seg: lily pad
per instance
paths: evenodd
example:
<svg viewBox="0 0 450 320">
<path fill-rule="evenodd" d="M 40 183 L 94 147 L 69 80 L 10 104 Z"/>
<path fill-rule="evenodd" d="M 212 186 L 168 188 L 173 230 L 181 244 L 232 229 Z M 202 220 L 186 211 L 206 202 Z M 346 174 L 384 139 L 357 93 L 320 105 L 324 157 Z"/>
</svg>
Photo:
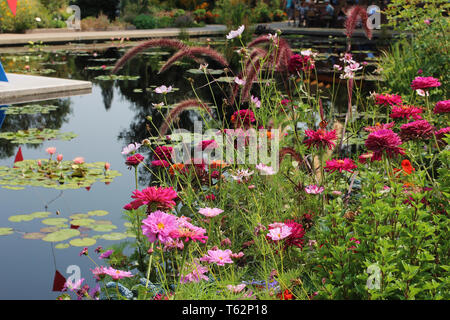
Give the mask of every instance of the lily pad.
<svg viewBox="0 0 450 320">
<path fill-rule="evenodd" d="M 46 235 L 42 233 L 36 232 L 33 232 L 29 233 L 25 233 L 23 236 L 24 239 L 31 239 L 33 240 L 37 239 L 41 239 L 45 237 Z"/>
<path fill-rule="evenodd" d="M 62 228 L 58 226 L 54 226 L 50 227 L 45 227 L 40 229 L 40 232 L 45 233 L 50 233 L 58 231 L 58 230 Z"/>
<path fill-rule="evenodd" d="M 77 136 L 74 132 L 62 133 L 58 130 L 54 129 L 42 129 L 32 128 L 34 129 L 23 130 L 19 130 L 16 132 L 4 132 L 0 133 L 0 138 L 8 140 L 12 143 L 19 144 L 39 144 L 46 140 L 50 140 L 57 139 L 66 141 L 71 140 Z"/>
<path fill-rule="evenodd" d="M 14 233 L 14 230 L 11 228 L 0 228 L 0 236 L 7 235 Z"/>
<path fill-rule="evenodd" d="M 91 227 L 92 229 L 92 230 L 100 232 L 108 232 L 118 228 L 114 225 L 110 224 L 102 224 L 100 225 L 95 225 Z"/>
<path fill-rule="evenodd" d="M 89 215 L 87 214 L 82 213 L 78 213 L 74 214 L 68 217 L 74 220 L 79 219 L 84 219 L 89 217 Z"/>
<path fill-rule="evenodd" d="M 35 218 L 46 218 L 52 213 L 50 212 L 34 212 L 29 215 Z"/>
<path fill-rule="evenodd" d="M 0 108 L 0 111 L 5 109 L 5 114 L 9 115 L 30 114 L 47 114 L 54 110 L 58 109 L 58 106 L 52 105 L 47 105 L 29 104 L 31 105 L 17 106 L 12 106 Z"/>
<path fill-rule="evenodd" d="M 54 246 L 56 247 L 54 248 L 59 249 L 65 249 L 71 246 L 67 243 L 60 243 Z"/>
<path fill-rule="evenodd" d="M 96 243 L 96 239 L 86 237 L 84 238 L 80 238 L 72 239 L 69 243 L 71 244 L 69 245 L 80 247 L 85 247 L 93 245 Z"/>
<path fill-rule="evenodd" d="M 87 214 L 90 216 L 104 216 L 108 214 L 109 214 L 109 212 L 104 210 L 92 210 L 94 211 L 89 211 Z"/>
<path fill-rule="evenodd" d="M 207 69 L 206 72 L 207 74 L 214 75 L 219 75 L 225 72 L 223 71 L 225 70 L 216 69 Z M 185 72 L 187 72 L 193 74 L 204 74 L 204 71 L 200 69 L 190 69 Z"/>
<path fill-rule="evenodd" d="M 43 238 L 42 239 L 43 241 L 52 242 L 58 242 L 66 240 L 80 235 L 79 231 L 75 229 L 62 229 L 55 232 L 48 234 Z"/>
<path fill-rule="evenodd" d="M 68 219 L 64 218 L 49 218 L 41 221 L 43 224 L 57 226 L 55 225 L 60 225 L 68 221 Z"/>
<path fill-rule="evenodd" d="M 117 75 L 102 75 L 94 78 L 96 80 L 104 81 L 119 80 L 136 80 L 140 79 L 140 76 L 135 76 Z"/>
<path fill-rule="evenodd" d="M 127 236 L 125 233 L 117 233 L 117 232 L 115 233 L 105 234 L 101 236 L 102 239 L 114 241 L 115 240 L 122 240 L 128 237 Z"/>
<path fill-rule="evenodd" d="M 10 216 L 8 219 L 9 221 L 14 222 L 30 221 L 34 219 L 34 217 L 30 215 L 22 214 L 24 215 L 20 215 Z"/>
<path fill-rule="evenodd" d="M 95 223 L 97 221 L 93 219 L 89 219 L 87 218 L 85 219 L 77 219 L 70 221 L 71 225 L 78 226 L 89 226 Z"/>
</svg>

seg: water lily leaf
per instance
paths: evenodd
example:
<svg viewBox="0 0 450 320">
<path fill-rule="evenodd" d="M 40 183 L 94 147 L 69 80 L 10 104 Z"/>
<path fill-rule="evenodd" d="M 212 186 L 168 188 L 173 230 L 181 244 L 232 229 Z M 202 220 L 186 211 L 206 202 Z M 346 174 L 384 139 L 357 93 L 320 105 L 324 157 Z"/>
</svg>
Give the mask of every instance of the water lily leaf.
<svg viewBox="0 0 450 320">
<path fill-rule="evenodd" d="M 85 219 L 79 219 L 73 220 L 70 222 L 72 225 L 79 226 L 89 226 L 95 223 L 97 221 L 93 219 L 89 219 L 87 218 Z"/>
<path fill-rule="evenodd" d="M 70 239 L 70 238 L 75 237 L 80 235 L 79 231 L 75 229 L 62 229 L 55 232 L 48 234 L 43 238 L 42 239 L 43 241 L 52 242 L 58 242 Z"/>
<path fill-rule="evenodd" d="M 51 213 L 52 212 L 34 212 L 29 215 L 35 218 L 44 218 L 48 217 Z"/>
<path fill-rule="evenodd" d="M 11 106 L 5 109 L 5 114 L 9 115 L 30 114 L 47 114 L 52 111 L 56 110 L 59 106 L 51 105 L 43 105 L 33 104 L 31 105 L 15 106 Z"/>
<path fill-rule="evenodd" d="M 99 225 L 111 225 L 112 223 L 112 221 L 108 220 L 97 220 L 96 224 Z"/>
<path fill-rule="evenodd" d="M 216 69 L 218 70 L 211 69 L 207 69 L 206 72 L 208 74 L 215 75 L 219 75 L 225 72 L 223 71 L 225 70 Z M 200 69 L 190 69 L 185 72 L 187 72 L 193 74 L 204 74 L 204 71 Z"/>
<path fill-rule="evenodd" d="M 80 213 L 76 213 L 78 214 L 74 214 L 68 217 L 74 220 L 79 219 L 84 219 L 89 218 L 89 215 L 88 214 Z"/>
<path fill-rule="evenodd" d="M 128 228 L 132 228 L 133 227 L 132 223 L 128 222 L 126 222 L 125 221 L 124 226 Z"/>
<path fill-rule="evenodd" d="M 96 239 L 86 237 L 84 238 L 79 238 L 73 239 L 69 242 L 71 246 L 85 247 L 93 245 L 96 243 Z"/>
<path fill-rule="evenodd" d="M 24 239 L 41 239 L 45 237 L 46 235 L 42 233 L 37 232 L 33 232 L 31 233 L 25 233 L 23 236 Z"/>
<path fill-rule="evenodd" d="M 118 228 L 114 225 L 110 224 L 102 224 L 100 225 L 95 225 L 91 227 L 92 229 L 92 230 L 100 232 L 108 232 Z"/>
<path fill-rule="evenodd" d="M 59 226 L 45 227 L 40 229 L 40 232 L 45 233 L 50 233 L 58 231 L 58 230 L 62 228 L 58 225 Z"/>
<path fill-rule="evenodd" d="M 102 239 L 114 241 L 115 240 L 121 240 L 127 238 L 127 235 L 123 233 L 117 233 L 117 232 L 115 233 L 105 234 L 101 236 Z"/>
<path fill-rule="evenodd" d="M 1 187 L 5 189 L 16 190 L 20 190 L 25 189 L 24 187 L 8 186 L 3 186 Z"/>
<path fill-rule="evenodd" d="M 60 225 L 68 221 L 68 219 L 64 218 L 48 218 L 50 219 L 45 219 L 41 221 L 43 224 L 56 226 L 59 225 Z"/>
<path fill-rule="evenodd" d="M 0 236 L 7 235 L 14 233 L 14 230 L 11 228 L 0 228 Z"/>
<path fill-rule="evenodd" d="M 109 214 L 109 212 L 104 210 L 92 210 L 94 211 L 89 211 L 87 214 L 90 216 L 104 216 L 108 214 Z"/>
<path fill-rule="evenodd" d="M 64 249 L 69 247 L 71 246 L 67 243 L 60 243 L 54 246 L 56 247 L 54 248 L 59 249 Z"/>
<path fill-rule="evenodd" d="M 34 219 L 34 217 L 30 215 L 23 214 L 21 215 L 10 216 L 8 219 L 9 221 L 14 222 L 30 221 Z"/>
<path fill-rule="evenodd" d="M 71 140 L 77 136 L 74 132 L 62 133 L 58 130 L 54 129 L 41 129 L 33 128 L 26 130 L 19 130 L 16 132 L 4 132 L 0 133 L 0 138 L 8 140 L 12 143 L 19 144 L 27 144 L 25 143 L 34 144 L 39 144 L 46 140 L 57 139 L 66 141 Z"/>
</svg>

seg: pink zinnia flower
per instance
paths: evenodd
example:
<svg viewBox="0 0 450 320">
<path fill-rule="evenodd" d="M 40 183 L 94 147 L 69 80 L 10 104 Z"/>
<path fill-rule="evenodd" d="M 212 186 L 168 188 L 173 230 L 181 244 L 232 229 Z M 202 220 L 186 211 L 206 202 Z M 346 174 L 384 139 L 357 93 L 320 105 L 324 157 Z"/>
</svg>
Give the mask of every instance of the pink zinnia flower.
<svg viewBox="0 0 450 320">
<path fill-rule="evenodd" d="M 294 54 L 289 58 L 288 65 L 288 71 L 291 73 L 296 73 L 302 71 L 307 71 L 311 70 L 315 68 L 315 63 L 311 56 L 305 55 Z"/>
<path fill-rule="evenodd" d="M 137 153 L 138 154 L 134 154 L 126 158 L 125 164 L 131 167 L 132 166 L 136 166 L 143 162 L 144 158 L 141 154 Z"/>
<path fill-rule="evenodd" d="M 160 167 L 166 167 L 164 168 L 170 167 L 170 163 L 164 160 L 156 160 L 151 162 L 151 166 Z"/>
<path fill-rule="evenodd" d="M 56 151 L 56 148 L 54 147 L 50 147 L 46 149 L 46 151 L 49 155 L 53 155 Z"/>
<path fill-rule="evenodd" d="M 189 273 L 180 275 L 180 279 L 181 283 L 195 282 L 197 283 L 201 281 L 199 280 L 204 280 L 208 281 L 210 279 L 204 274 L 208 272 L 208 268 L 203 266 L 198 263 L 198 259 L 195 259 L 193 263 L 189 263 L 184 266 L 183 269 L 188 269 Z"/>
<path fill-rule="evenodd" d="M 435 132 L 436 139 L 438 143 L 440 146 L 444 146 L 447 144 L 443 139 L 446 135 L 450 134 L 450 127 L 446 127 L 441 129 L 440 129 L 436 131 Z"/>
<path fill-rule="evenodd" d="M 426 120 L 419 120 L 404 124 L 400 128 L 400 136 L 403 141 L 416 140 L 429 139 L 432 134 L 434 129 L 430 123 Z"/>
<path fill-rule="evenodd" d="M 120 280 L 118 279 L 133 277 L 132 273 L 128 271 L 124 271 L 115 269 L 111 267 L 107 267 L 109 268 L 104 269 L 105 274 L 110 276 L 115 280 Z"/>
<path fill-rule="evenodd" d="M 296 222 L 292 220 L 287 220 L 283 223 L 291 229 L 291 232 L 289 236 L 285 239 L 284 243 L 284 247 L 285 249 L 290 246 L 296 246 L 300 248 L 302 248 L 304 243 L 304 239 L 303 238 L 305 234 L 305 230 L 303 228 L 302 224 Z"/>
<path fill-rule="evenodd" d="M 163 187 L 147 187 L 141 191 L 137 190 L 133 191 L 133 195 L 131 197 L 136 200 L 130 203 L 130 207 L 133 209 L 136 209 L 143 205 L 150 205 L 154 203 L 156 204 L 158 208 L 164 208 L 171 209 L 176 204 L 174 200 L 178 196 L 175 190 L 171 187 L 167 188 Z"/>
<path fill-rule="evenodd" d="M 402 98 L 400 95 L 382 94 L 376 94 L 375 97 L 375 103 L 379 105 L 389 106 L 398 105 L 402 105 Z"/>
<path fill-rule="evenodd" d="M 250 124 L 256 121 L 253 111 L 249 109 L 244 109 L 242 110 L 236 111 L 231 117 L 231 122 L 235 123 L 236 122 L 246 124 Z"/>
<path fill-rule="evenodd" d="M 320 194 L 324 191 L 324 187 L 319 187 L 316 185 L 310 185 L 305 187 L 305 191 L 309 194 Z"/>
<path fill-rule="evenodd" d="M 222 209 L 216 208 L 211 208 L 207 207 L 205 208 L 201 208 L 199 211 L 199 213 L 207 217 L 214 217 L 222 213 L 223 211 Z"/>
<path fill-rule="evenodd" d="M 154 151 L 156 159 L 158 160 L 171 161 L 172 159 L 173 147 L 165 146 L 157 146 Z"/>
<path fill-rule="evenodd" d="M 392 123 L 383 124 L 377 123 L 373 126 L 369 126 L 364 128 L 364 130 L 369 132 L 373 132 L 377 131 L 381 129 L 388 129 L 392 128 L 395 124 L 395 122 L 390 122 Z"/>
<path fill-rule="evenodd" d="M 405 153 L 403 149 L 398 146 L 402 144 L 401 138 L 390 129 L 382 129 L 377 131 L 370 133 L 368 137 L 365 142 L 365 146 L 371 151 L 373 151 L 372 161 L 381 160 L 382 154 L 384 153 L 390 158 L 391 158 L 400 154 L 404 155 Z"/>
<path fill-rule="evenodd" d="M 83 164 L 85 162 L 83 157 L 77 157 L 73 159 L 73 162 L 76 164 Z"/>
<path fill-rule="evenodd" d="M 171 214 L 168 214 L 161 211 L 155 211 L 150 214 L 146 219 L 142 220 L 142 227 L 143 233 L 148 239 L 152 243 L 158 240 L 164 243 L 172 240 L 171 233 L 173 231 L 178 227 L 177 222 L 177 217 Z"/>
<path fill-rule="evenodd" d="M 217 148 L 218 146 L 217 142 L 213 139 L 211 140 L 204 140 L 200 142 L 199 147 L 201 147 L 202 152 L 203 151 L 207 148 L 212 149 Z"/>
<path fill-rule="evenodd" d="M 325 149 L 325 147 L 328 147 L 331 151 L 335 145 L 332 141 L 337 139 L 336 132 L 336 130 L 328 131 L 321 129 L 316 130 L 318 131 L 310 130 L 305 130 L 305 134 L 310 138 L 304 141 L 304 142 L 307 146 L 308 144 L 308 150 L 311 146 L 315 146 L 317 148 L 321 148 Z"/>
<path fill-rule="evenodd" d="M 343 171 L 347 171 L 351 173 L 353 172 L 352 170 L 358 167 L 355 165 L 353 160 L 348 158 L 343 158 L 345 159 L 333 159 L 330 161 L 326 161 L 325 171 L 329 172 L 333 172 L 337 171 L 341 172 Z"/>
<path fill-rule="evenodd" d="M 373 157 L 373 153 L 371 152 L 367 153 L 365 153 L 360 155 L 359 158 L 359 163 L 364 164 L 368 161 L 367 160 L 372 158 Z"/>
<path fill-rule="evenodd" d="M 233 262 L 231 258 L 232 251 L 229 249 L 224 250 L 216 249 L 214 250 L 208 250 L 207 254 L 201 258 L 200 257 L 200 261 L 202 261 L 210 263 L 215 263 L 220 266 L 224 266 L 227 262 L 229 264 L 233 263 Z"/>
<path fill-rule="evenodd" d="M 449 113 L 450 111 L 450 100 L 443 100 L 445 101 L 441 101 L 437 102 L 433 111 L 435 114 L 442 113 Z"/>
<path fill-rule="evenodd" d="M 413 118 L 414 120 L 418 120 L 422 119 L 421 115 L 419 114 L 423 113 L 423 109 L 421 108 L 410 105 L 404 105 L 402 106 L 395 106 L 393 107 L 391 112 L 390 117 L 394 119 L 397 118 L 402 118 L 406 119 Z"/>
<path fill-rule="evenodd" d="M 437 87 L 441 86 L 441 84 L 438 79 L 437 79 L 433 77 L 417 77 L 412 81 L 411 86 L 411 87 L 413 90 L 422 89 L 426 89 L 430 88 Z"/>
<path fill-rule="evenodd" d="M 291 231 L 292 229 L 288 226 L 284 224 L 281 225 L 281 226 L 270 229 L 269 228 L 269 232 L 267 235 L 270 239 L 274 241 L 278 241 L 288 237 L 291 233 Z"/>
</svg>

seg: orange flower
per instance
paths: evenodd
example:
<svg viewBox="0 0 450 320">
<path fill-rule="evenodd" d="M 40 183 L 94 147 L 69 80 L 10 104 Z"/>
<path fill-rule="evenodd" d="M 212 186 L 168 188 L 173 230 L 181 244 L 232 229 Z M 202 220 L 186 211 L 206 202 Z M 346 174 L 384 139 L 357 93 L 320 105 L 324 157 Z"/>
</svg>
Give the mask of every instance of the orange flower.
<svg viewBox="0 0 450 320">
<path fill-rule="evenodd" d="M 172 165 L 171 165 L 169 169 L 169 171 L 170 175 L 174 175 L 175 173 L 175 171 L 182 171 L 184 168 L 185 167 L 184 164 L 180 163 L 176 163 Z"/>
<path fill-rule="evenodd" d="M 228 164 L 220 160 L 215 160 L 211 162 L 210 167 L 213 169 L 222 168 L 226 168 L 224 167 L 230 166 Z"/>
<path fill-rule="evenodd" d="M 412 165 L 410 161 L 406 159 L 402 161 L 401 165 L 404 172 L 408 175 L 409 175 L 415 170 Z"/>
</svg>

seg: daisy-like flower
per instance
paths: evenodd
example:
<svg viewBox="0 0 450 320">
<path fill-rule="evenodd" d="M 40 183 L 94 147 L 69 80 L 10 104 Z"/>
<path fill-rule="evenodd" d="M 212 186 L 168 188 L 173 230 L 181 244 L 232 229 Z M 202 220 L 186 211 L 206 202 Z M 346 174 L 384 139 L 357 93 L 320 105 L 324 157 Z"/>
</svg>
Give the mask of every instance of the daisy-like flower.
<svg viewBox="0 0 450 320">
<path fill-rule="evenodd" d="M 99 259 L 105 259 L 110 257 L 114 251 L 112 250 L 108 250 L 106 251 L 99 256 Z"/>
<path fill-rule="evenodd" d="M 332 141 L 336 140 L 337 138 L 336 134 L 336 130 L 328 131 L 321 129 L 319 129 L 316 131 L 308 129 L 309 130 L 305 130 L 305 133 L 307 137 L 308 135 L 308 139 L 303 142 L 308 146 L 308 149 L 312 146 L 325 149 L 326 146 L 330 150 L 332 150 L 335 145 Z"/>
<path fill-rule="evenodd" d="M 155 211 L 150 214 L 146 219 L 142 220 L 142 228 L 143 234 L 147 237 L 150 242 L 155 242 L 159 240 L 163 243 L 174 240 L 170 235 L 172 231 L 176 230 L 178 226 L 177 221 L 177 217 L 171 214 L 168 214 L 161 211 Z"/>
<path fill-rule="evenodd" d="M 240 77 L 235 77 L 234 80 L 234 82 L 240 86 L 246 85 L 245 84 L 245 80 L 238 78 Z"/>
<path fill-rule="evenodd" d="M 333 68 L 335 71 L 341 71 L 342 69 L 343 68 L 339 65 L 335 64 L 334 63 Z"/>
<path fill-rule="evenodd" d="M 402 98 L 400 95 L 386 94 L 375 94 L 374 99 L 375 97 L 375 104 L 387 106 L 402 105 L 403 101 L 402 102 Z"/>
<path fill-rule="evenodd" d="M 231 174 L 231 177 L 236 181 L 239 183 L 244 183 L 249 181 L 250 180 L 250 176 L 254 173 L 254 171 L 250 171 L 247 169 L 239 169 L 233 174 Z"/>
<path fill-rule="evenodd" d="M 105 270 L 106 269 L 102 266 L 98 267 L 94 268 L 96 269 L 90 269 L 94 277 L 97 281 L 100 281 L 106 275 Z"/>
<path fill-rule="evenodd" d="M 437 79 L 433 77 L 417 77 L 412 81 L 411 86 L 411 87 L 413 90 L 422 89 L 427 89 L 441 86 L 441 84 L 438 79 Z"/>
<path fill-rule="evenodd" d="M 110 276 L 115 280 L 117 280 L 125 278 L 133 277 L 132 273 L 128 271 L 118 270 L 111 267 L 107 267 L 109 268 L 104 269 L 105 274 Z"/>
<path fill-rule="evenodd" d="M 228 285 L 226 286 L 228 290 L 229 290 L 233 293 L 239 293 L 243 291 L 245 289 L 246 285 L 246 284 L 242 283 L 244 284 L 234 285 Z"/>
<path fill-rule="evenodd" d="M 128 146 L 124 147 L 121 153 L 121 154 L 126 155 L 131 154 L 129 153 L 134 153 L 140 148 L 141 144 L 140 144 L 136 142 L 136 143 L 129 144 Z"/>
<path fill-rule="evenodd" d="M 191 240 L 195 242 L 198 241 L 204 244 L 208 238 L 205 234 L 206 234 L 206 230 L 204 228 L 198 227 L 190 223 L 186 217 L 181 217 L 177 219 L 177 227 L 171 231 L 170 236 L 175 239 L 184 239 L 186 243 L 187 241 Z"/>
<path fill-rule="evenodd" d="M 395 124 L 395 122 L 390 122 L 392 123 L 383 124 L 377 123 L 373 126 L 369 126 L 364 128 L 365 131 L 370 132 L 374 132 L 383 129 L 388 129 L 392 128 Z"/>
<path fill-rule="evenodd" d="M 261 106 L 261 102 L 258 97 L 254 97 L 252 94 L 250 101 L 255 107 L 256 108 L 260 108 Z"/>
<path fill-rule="evenodd" d="M 245 29 L 245 25 L 241 25 L 237 30 L 231 30 L 226 37 L 229 40 L 238 37 L 240 37 Z"/>
<path fill-rule="evenodd" d="M 450 111 L 450 100 L 443 100 L 445 101 L 441 101 L 437 102 L 433 111 L 435 114 L 442 113 L 449 113 Z"/>
<path fill-rule="evenodd" d="M 324 191 L 324 187 L 320 187 L 316 185 L 309 185 L 305 187 L 305 191 L 309 194 L 320 194 Z"/>
<path fill-rule="evenodd" d="M 174 200 L 178 196 L 176 191 L 171 187 L 165 188 L 167 187 L 147 187 L 141 191 L 137 190 L 133 191 L 132 198 L 136 199 L 130 203 L 130 204 L 133 209 L 136 209 L 143 205 L 149 205 L 155 204 L 159 208 L 164 208 L 171 209 L 176 204 Z"/>
<path fill-rule="evenodd" d="M 152 106 L 155 108 L 161 109 L 160 108 L 164 107 L 164 102 L 160 102 L 162 103 L 156 103 L 158 104 L 152 103 Z"/>
<path fill-rule="evenodd" d="M 208 268 L 198 263 L 198 259 L 194 259 L 193 263 L 188 263 L 183 267 L 183 271 L 184 270 L 190 271 L 186 274 L 182 274 L 180 275 L 180 279 L 181 283 L 195 282 L 197 283 L 201 281 L 202 280 L 208 281 L 210 279 L 204 275 L 208 272 Z"/>
<path fill-rule="evenodd" d="M 400 154 L 404 155 L 405 153 L 403 149 L 398 146 L 402 144 L 402 141 L 399 136 L 389 129 L 383 129 L 370 133 L 368 137 L 365 142 L 367 149 L 373 152 L 371 161 L 377 161 L 381 160 L 383 152 L 387 157 L 391 158 Z"/>
<path fill-rule="evenodd" d="M 216 208 L 211 208 L 207 207 L 205 208 L 201 208 L 199 211 L 199 213 L 207 217 L 214 217 L 222 213 L 223 211 L 222 209 Z"/>
<path fill-rule="evenodd" d="M 74 282 L 69 278 L 65 283 L 62 290 L 63 291 L 71 290 L 70 291 L 80 290 L 83 282 L 86 279 L 82 278 L 77 281 L 74 281 Z"/>
<path fill-rule="evenodd" d="M 272 175 L 277 174 L 271 166 L 267 166 L 262 163 L 261 163 L 257 165 L 256 164 L 256 169 L 259 170 L 260 174 L 265 175 Z"/>
<path fill-rule="evenodd" d="M 354 62 L 353 57 L 351 53 L 345 53 L 341 59 L 340 57 L 340 61 L 342 61 L 347 64 L 355 63 L 355 60 Z"/>
<path fill-rule="evenodd" d="M 325 171 L 329 172 L 333 172 L 337 171 L 341 172 L 343 171 L 347 171 L 351 173 L 353 172 L 352 170 L 358 167 L 355 165 L 353 160 L 348 158 L 343 158 L 345 159 L 333 159 L 330 161 L 326 161 L 326 166 L 324 167 Z"/>
<path fill-rule="evenodd" d="M 83 248 L 81 252 L 80 251 L 79 256 L 86 255 L 88 255 L 88 248 L 86 247 L 84 248 Z"/>
<path fill-rule="evenodd" d="M 200 257 L 200 261 L 211 263 L 215 263 L 220 266 L 224 266 L 225 264 L 229 264 L 233 263 L 233 262 L 231 258 L 232 251 L 229 249 L 223 250 L 218 249 L 214 250 L 208 250 L 207 254 L 201 258 Z"/>
<path fill-rule="evenodd" d="M 131 167 L 132 166 L 137 166 L 142 162 L 144 161 L 144 156 L 140 155 L 142 154 L 136 153 L 138 154 L 134 154 L 126 158 L 125 164 Z"/>
<path fill-rule="evenodd" d="M 416 140 L 422 140 L 430 138 L 432 136 L 434 129 L 432 125 L 426 120 L 419 120 L 404 124 L 400 127 L 400 131 L 399 135 L 403 141 Z"/>
<path fill-rule="evenodd" d="M 155 92 L 159 94 L 165 94 L 170 93 L 173 89 L 173 87 L 171 86 L 168 87 L 164 85 L 163 84 L 162 86 L 155 88 L 154 92 Z"/>
<path fill-rule="evenodd" d="M 406 119 L 413 118 L 414 120 L 418 120 L 422 119 L 421 115 L 419 114 L 423 113 L 423 109 L 421 108 L 410 105 L 404 105 L 400 106 L 394 106 L 390 114 L 390 117 L 394 119 L 398 118 L 402 118 Z"/>
<path fill-rule="evenodd" d="M 269 233 L 267 235 L 270 239 L 274 241 L 278 241 L 288 237 L 291 233 L 291 231 L 292 229 L 288 226 L 284 224 L 280 225 L 282 226 L 271 228 L 273 229 L 269 229 Z"/>
</svg>

